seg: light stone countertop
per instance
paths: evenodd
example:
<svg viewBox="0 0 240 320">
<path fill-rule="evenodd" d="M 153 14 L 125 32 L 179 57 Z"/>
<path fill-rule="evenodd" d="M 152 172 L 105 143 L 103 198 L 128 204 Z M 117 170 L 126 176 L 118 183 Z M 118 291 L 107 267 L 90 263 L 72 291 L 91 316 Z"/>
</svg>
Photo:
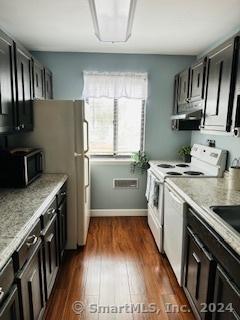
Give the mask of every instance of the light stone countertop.
<svg viewBox="0 0 240 320">
<path fill-rule="evenodd" d="M 167 184 L 170 186 L 192 207 L 223 239 L 234 251 L 240 255 L 240 234 L 210 209 L 210 206 L 229 205 L 240 205 L 240 191 L 236 191 L 228 189 L 228 178 L 191 178 L 167 178 Z"/>
<path fill-rule="evenodd" d="M 43 174 L 41 177 L 26 188 L 22 189 L 0 189 L 0 269 L 2 268 L 24 239 L 42 213 L 44 212 L 67 179 L 66 174 Z"/>
</svg>

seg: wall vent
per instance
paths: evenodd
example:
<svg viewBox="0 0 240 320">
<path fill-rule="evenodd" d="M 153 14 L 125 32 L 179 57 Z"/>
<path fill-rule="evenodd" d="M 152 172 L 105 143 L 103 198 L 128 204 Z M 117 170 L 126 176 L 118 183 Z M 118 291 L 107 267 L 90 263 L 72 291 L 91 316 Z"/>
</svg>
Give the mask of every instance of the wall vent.
<svg viewBox="0 0 240 320">
<path fill-rule="evenodd" d="M 113 179 L 113 188 L 116 189 L 137 189 L 138 187 L 138 179 Z"/>
</svg>

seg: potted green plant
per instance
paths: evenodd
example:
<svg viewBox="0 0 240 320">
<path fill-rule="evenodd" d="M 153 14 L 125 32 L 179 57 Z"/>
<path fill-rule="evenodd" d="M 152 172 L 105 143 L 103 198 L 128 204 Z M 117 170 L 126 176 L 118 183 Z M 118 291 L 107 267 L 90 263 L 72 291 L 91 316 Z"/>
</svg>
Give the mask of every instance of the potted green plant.
<svg viewBox="0 0 240 320">
<path fill-rule="evenodd" d="M 191 162 L 191 146 L 185 145 L 187 146 L 183 146 L 179 149 L 178 154 L 182 159 L 184 162 L 189 163 Z"/>
<path fill-rule="evenodd" d="M 141 171 L 141 173 L 143 173 L 148 170 L 150 166 L 149 163 L 149 159 L 145 152 L 141 151 L 139 151 L 132 154 L 131 159 L 134 161 L 131 164 L 131 170 L 133 173 L 137 170 Z"/>
</svg>

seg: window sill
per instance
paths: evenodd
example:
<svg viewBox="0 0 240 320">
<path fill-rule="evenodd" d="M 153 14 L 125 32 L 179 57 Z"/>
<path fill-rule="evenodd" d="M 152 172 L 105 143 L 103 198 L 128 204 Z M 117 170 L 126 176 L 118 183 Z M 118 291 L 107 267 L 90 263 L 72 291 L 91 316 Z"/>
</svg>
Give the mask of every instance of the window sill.
<svg viewBox="0 0 240 320">
<path fill-rule="evenodd" d="M 95 165 L 96 164 L 100 164 L 119 165 L 128 165 L 132 163 L 134 161 L 130 158 L 123 158 L 125 159 L 119 158 L 112 158 L 96 157 L 94 158 L 90 158 L 90 160 L 91 164 Z"/>
</svg>

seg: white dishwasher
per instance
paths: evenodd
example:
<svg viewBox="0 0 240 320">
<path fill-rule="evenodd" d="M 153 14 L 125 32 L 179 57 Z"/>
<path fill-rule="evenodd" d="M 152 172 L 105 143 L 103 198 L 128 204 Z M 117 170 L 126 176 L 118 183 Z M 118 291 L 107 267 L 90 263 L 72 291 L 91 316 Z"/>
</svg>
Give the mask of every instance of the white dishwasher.
<svg viewBox="0 0 240 320">
<path fill-rule="evenodd" d="M 170 187 L 165 182 L 164 199 L 164 250 L 166 254 L 180 286 L 184 285 L 183 284 L 183 278 L 184 240 L 185 218 L 187 205 L 185 201 Z"/>
</svg>

